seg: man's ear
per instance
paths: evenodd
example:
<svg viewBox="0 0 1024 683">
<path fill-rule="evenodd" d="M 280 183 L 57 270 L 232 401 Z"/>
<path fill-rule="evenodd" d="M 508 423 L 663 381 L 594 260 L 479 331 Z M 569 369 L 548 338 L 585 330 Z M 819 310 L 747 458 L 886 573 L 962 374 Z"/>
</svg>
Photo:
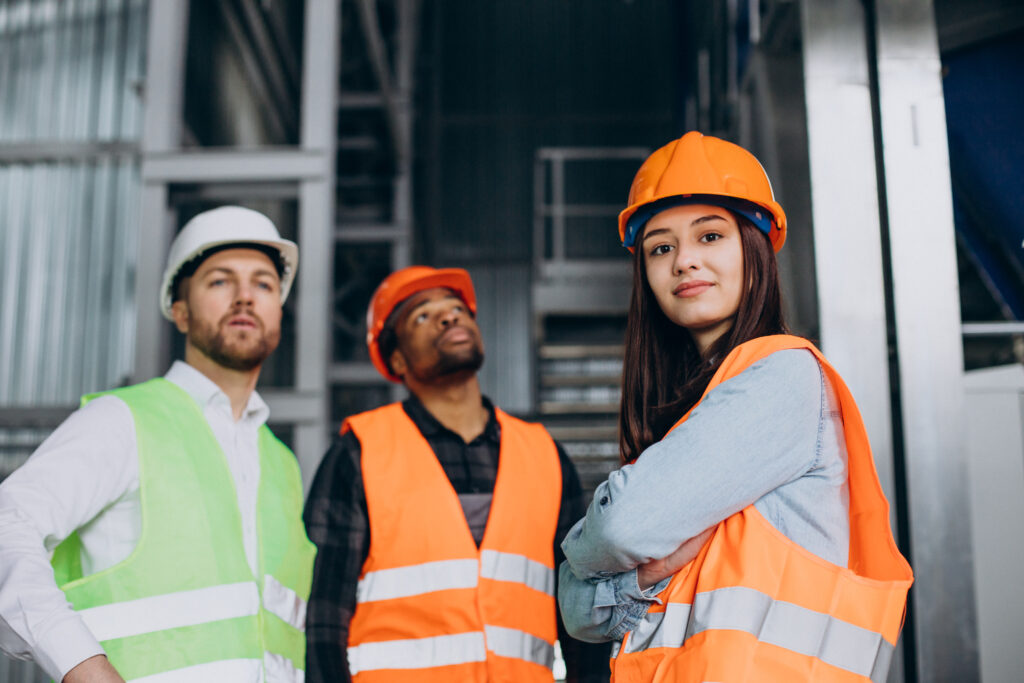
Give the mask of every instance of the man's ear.
<svg viewBox="0 0 1024 683">
<path fill-rule="evenodd" d="M 392 353 L 388 361 L 389 366 L 393 374 L 403 379 L 408 367 L 406 360 L 400 350 L 397 347 Z"/>
<path fill-rule="evenodd" d="M 189 330 L 189 312 L 187 303 L 183 299 L 179 299 L 173 303 L 171 309 L 171 313 L 178 331 L 183 334 L 187 334 Z"/>
</svg>

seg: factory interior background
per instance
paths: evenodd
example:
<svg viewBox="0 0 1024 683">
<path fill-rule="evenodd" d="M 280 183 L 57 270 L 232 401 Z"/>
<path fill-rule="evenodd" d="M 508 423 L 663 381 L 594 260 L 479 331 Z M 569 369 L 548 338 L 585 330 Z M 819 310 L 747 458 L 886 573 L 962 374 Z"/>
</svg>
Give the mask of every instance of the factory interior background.
<svg viewBox="0 0 1024 683">
<path fill-rule="evenodd" d="M 229 202 L 264 211 L 302 250 L 297 285 L 285 308 L 282 345 L 264 368 L 259 389 L 271 407 L 271 427 L 298 455 L 306 485 L 344 417 L 404 396 L 372 368 L 365 345 L 366 303 L 385 274 L 412 263 L 466 267 L 474 278 L 487 357 L 480 376 L 485 394 L 511 414 L 544 423 L 570 453 L 589 491 L 618 466 L 617 419 L 623 336 L 632 274 L 615 223 L 636 169 L 649 152 L 691 129 L 733 140 L 761 158 L 791 225 L 780 260 L 789 320 L 795 332 L 816 341 L 846 378 L 864 414 L 898 539 L 917 576 L 890 681 L 1013 681 L 1024 671 L 1024 584 L 1018 577 L 1024 558 L 1024 268 L 1024 4 L 1011 0 L 288 0 L 0 0 L 0 481 L 20 464 L 86 393 L 161 375 L 183 346 L 155 305 L 166 250 L 177 230 L 196 213 Z M 0 682 L 45 681 L 32 666 L 3 659 Z"/>
</svg>

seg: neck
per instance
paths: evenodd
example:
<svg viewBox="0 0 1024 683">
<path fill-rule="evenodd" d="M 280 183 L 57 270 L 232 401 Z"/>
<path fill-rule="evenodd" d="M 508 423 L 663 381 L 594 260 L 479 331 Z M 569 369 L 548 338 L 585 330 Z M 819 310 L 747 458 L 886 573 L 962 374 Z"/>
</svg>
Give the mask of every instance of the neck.
<svg viewBox="0 0 1024 683">
<path fill-rule="evenodd" d="M 423 405 L 443 426 L 459 435 L 468 443 L 481 434 L 486 426 L 488 419 L 488 412 L 484 407 L 477 377 L 475 373 L 465 380 L 441 385 L 433 385 L 419 384 L 414 381 L 407 381 L 407 387 Z"/>
<path fill-rule="evenodd" d="M 720 338 L 731 329 L 734 321 L 730 319 L 721 322 L 714 326 L 702 329 L 693 329 L 689 330 L 691 336 L 701 356 L 705 356 L 709 348 Z"/>
<path fill-rule="evenodd" d="M 251 395 L 255 388 L 260 372 L 260 365 L 252 370 L 243 371 L 225 367 L 215 362 L 195 347 L 187 343 L 185 353 L 185 362 L 201 372 L 218 386 L 227 396 L 230 402 L 233 416 L 236 421 L 242 417 Z"/>
</svg>

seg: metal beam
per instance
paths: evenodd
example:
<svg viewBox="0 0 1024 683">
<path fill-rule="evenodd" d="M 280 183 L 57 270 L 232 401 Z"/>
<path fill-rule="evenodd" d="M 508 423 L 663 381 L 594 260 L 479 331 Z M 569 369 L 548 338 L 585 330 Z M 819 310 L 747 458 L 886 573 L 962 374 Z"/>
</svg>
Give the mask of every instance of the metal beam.
<svg viewBox="0 0 1024 683">
<path fill-rule="evenodd" d="M 874 2 L 878 85 L 878 105 L 892 279 L 894 322 L 899 352 L 899 388 L 911 534 L 911 552 L 916 574 L 914 603 L 918 678 L 923 681 L 978 681 L 980 676 L 972 551 L 967 457 L 961 328 L 951 186 L 941 70 L 932 0 Z"/>
<path fill-rule="evenodd" d="M 309 179 L 323 180 L 331 174 L 334 160 L 328 157 L 323 148 L 298 150 L 289 147 L 285 148 L 191 150 L 186 152 L 154 153 L 145 155 L 142 166 L 142 175 L 144 182 L 176 183 L 304 180 Z"/>
<path fill-rule="evenodd" d="M 131 158 L 139 156 L 140 152 L 139 144 L 135 142 L 82 142 L 49 140 L 26 143 L 0 143 L 0 164 L 12 164 L 19 163 L 30 164 L 44 162 L 73 162 L 94 161 L 115 158 Z"/>
<path fill-rule="evenodd" d="M 1024 322 L 1012 322 L 998 321 L 996 322 L 986 322 L 964 323 L 961 327 L 961 332 L 964 337 L 990 336 L 1006 336 L 1024 334 Z"/>
<path fill-rule="evenodd" d="M 64 421 L 78 406 L 73 404 L 64 406 L 40 406 L 28 407 L 6 406 L 0 411 L 0 429 L 53 429 Z"/>
</svg>

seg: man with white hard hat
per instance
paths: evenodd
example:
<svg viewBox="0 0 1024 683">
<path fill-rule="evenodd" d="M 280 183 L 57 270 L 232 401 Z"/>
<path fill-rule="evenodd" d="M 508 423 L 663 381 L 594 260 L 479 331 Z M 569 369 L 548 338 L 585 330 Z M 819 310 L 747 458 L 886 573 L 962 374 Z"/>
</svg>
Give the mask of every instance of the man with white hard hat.
<svg viewBox="0 0 1024 683">
<path fill-rule="evenodd" d="M 294 279 L 298 258 L 297 245 L 281 238 L 272 221 L 256 211 L 230 205 L 202 213 L 187 223 L 172 244 L 161 290 L 160 309 L 185 337 L 185 359 L 174 363 L 165 376 L 141 384 L 83 397 L 82 404 L 0 488 L 0 649 L 16 658 L 33 659 L 58 682 L 144 681 L 148 683 L 301 682 L 304 665 L 304 619 L 315 551 L 302 526 L 302 487 L 296 458 L 267 428 L 268 407 L 254 390 L 262 364 L 279 343 L 282 308 Z"/>
</svg>

